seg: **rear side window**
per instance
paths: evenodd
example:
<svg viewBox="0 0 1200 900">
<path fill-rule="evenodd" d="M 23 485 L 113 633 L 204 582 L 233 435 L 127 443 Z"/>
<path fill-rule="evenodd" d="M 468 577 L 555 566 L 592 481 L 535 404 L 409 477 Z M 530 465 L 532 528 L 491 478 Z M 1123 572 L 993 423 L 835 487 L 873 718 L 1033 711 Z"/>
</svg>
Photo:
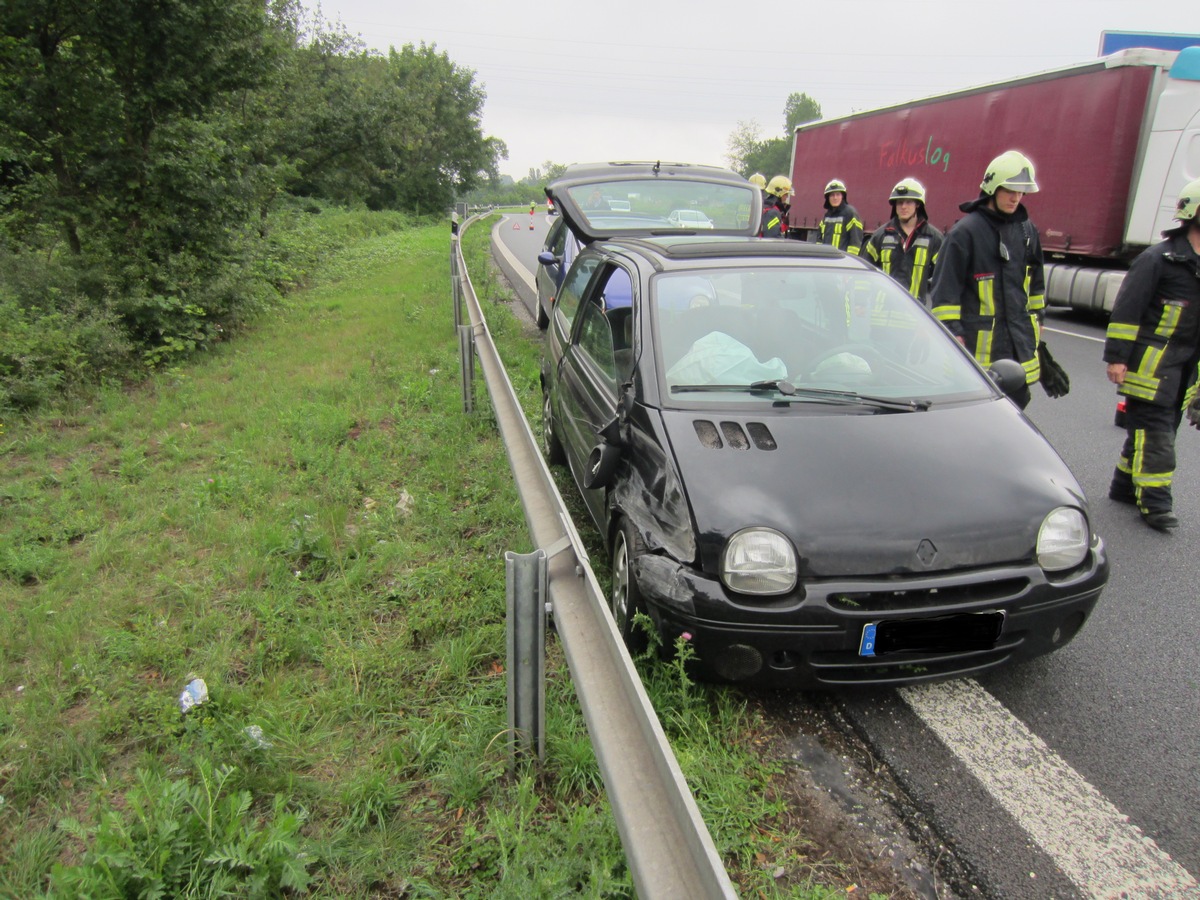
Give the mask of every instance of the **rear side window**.
<svg viewBox="0 0 1200 900">
<path fill-rule="evenodd" d="M 583 293 L 599 263 L 599 257 L 576 260 L 577 264 L 573 265 L 563 283 L 554 307 L 556 319 L 562 324 L 564 332 L 569 333 L 578 311 Z"/>
</svg>

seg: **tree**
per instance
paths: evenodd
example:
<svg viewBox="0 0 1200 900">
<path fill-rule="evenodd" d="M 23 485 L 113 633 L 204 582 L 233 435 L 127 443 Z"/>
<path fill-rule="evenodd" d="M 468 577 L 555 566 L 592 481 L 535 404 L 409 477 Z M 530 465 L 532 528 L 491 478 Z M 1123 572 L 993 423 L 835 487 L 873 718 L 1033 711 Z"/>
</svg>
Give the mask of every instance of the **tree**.
<svg viewBox="0 0 1200 900">
<path fill-rule="evenodd" d="M 776 174 L 789 174 L 795 125 L 821 118 L 820 104 L 806 94 L 793 92 L 787 99 L 784 112 L 785 128 L 783 137 L 760 137 L 761 129 L 757 121 L 739 121 L 735 130 L 729 137 L 727 159 L 731 168 L 746 176 L 755 173 L 763 174 L 768 180 Z"/>
<path fill-rule="evenodd" d="M 230 185 L 227 151 L 206 118 L 223 96 L 258 85 L 268 66 L 261 41 L 265 12 L 256 0 L 127 0 L 121 3 L 95 3 L 90 0 L 10 0 L 5 4 L 4 41 L 0 63 L 0 130 L 17 158 L 43 187 L 36 198 L 25 195 L 26 212 L 56 221 L 73 253 L 134 253 L 159 261 L 195 238 L 194 228 L 205 229 L 229 207 L 219 188 Z M 185 152 L 194 140 L 203 145 L 199 155 Z M 199 197 L 188 191 L 200 186 Z"/>
<path fill-rule="evenodd" d="M 798 93 L 794 92 L 789 95 L 785 104 L 785 136 L 791 139 L 797 125 L 819 120 L 823 117 L 820 105 L 817 101 L 805 93 Z"/>
</svg>

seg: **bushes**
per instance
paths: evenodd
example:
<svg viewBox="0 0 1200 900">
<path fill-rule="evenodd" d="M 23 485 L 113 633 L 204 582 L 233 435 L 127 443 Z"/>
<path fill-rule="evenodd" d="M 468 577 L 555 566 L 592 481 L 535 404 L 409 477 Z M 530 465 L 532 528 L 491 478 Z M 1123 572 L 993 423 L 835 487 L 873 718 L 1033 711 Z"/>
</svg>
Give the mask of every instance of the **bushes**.
<svg viewBox="0 0 1200 900">
<path fill-rule="evenodd" d="M 176 364 L 222 340 L 262 312 L 276 306 L 287 292 L 308 284 L 313 272 L 341 249 L 368 236 L 407 229 L 414 221 L 404 214 L 330 208 L 313 201 L 299 200 L 284 204 L 262 224 L 260 232 L 242 235 L 230 257 L 217 265 L 182 253 L 144 277 L 133 271 L 123 272 L 124 289 L 102 274 L 112 268 L 102 263 L 88 263 L 51 249 L 42 254 L 0 252 L 0 410 L 30 411 L 70 392 L 110 380 L 128 381 L 142 377 L 147 370 Z"/>
<path fill-rule="evenodd" d="M 0 286 L 0 332 L 5 338 L 0 344 L 0 409 L 28 410 L 34 408 L 82 383 L 94 383 L 129 372 L 136 360 L 134 347 L 116 316 L 105 308 L 90 306 L 80 295 L 71 295 L 63 299 L 60 309 L 24 305 Z"/>
</svg>

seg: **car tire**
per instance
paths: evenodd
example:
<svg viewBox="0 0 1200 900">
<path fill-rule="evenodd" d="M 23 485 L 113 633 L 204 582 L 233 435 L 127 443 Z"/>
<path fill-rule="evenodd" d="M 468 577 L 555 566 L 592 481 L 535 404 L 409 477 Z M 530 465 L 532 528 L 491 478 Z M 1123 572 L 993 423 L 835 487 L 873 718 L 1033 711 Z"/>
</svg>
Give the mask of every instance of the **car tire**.
<svg viewBox="0 0 1200 900">
<path fill-rule="evenodd" d="M 549 317 L 539 297 L 537 303 L 535 317 L 536 324 L 539 330 L 544 330 L 548 327 L 549 321 Z"/>
<path fill-rule="evenodd" d="M 547 462 L 552 465 L 560 465 L 566 463 L 566 454 L 554 428 L 550 388 L 544 385 L 543 392 L 542 450 Z"/>
<path fill-rule="evenodd" d="M 612 586 L 610 596 L 610 607 L 617 630 L 629 650 L 634 653 L 645 651 L 648 641 L 646 633 L 635 621 L 638 613 L 645 613 L 647 608 L 632 567 L 632 561 L 645 552 L 645 546 L 630 521 L 622 519 L 614 538 L 612 554 Z"/>
</svg>

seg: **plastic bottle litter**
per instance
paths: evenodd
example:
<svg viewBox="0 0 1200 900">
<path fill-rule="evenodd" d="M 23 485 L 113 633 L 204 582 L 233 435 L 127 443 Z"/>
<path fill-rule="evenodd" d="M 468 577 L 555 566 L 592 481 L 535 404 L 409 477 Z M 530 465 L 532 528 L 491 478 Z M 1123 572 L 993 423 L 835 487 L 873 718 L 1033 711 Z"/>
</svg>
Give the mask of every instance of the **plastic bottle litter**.
<svg viewBox="0 0 1200 900">
<path fill-rule="evenodd" d="M 205 681 L 200 678 L 195 678 L 185 687 L 178 700 L 181 712 L 185 713 L 194 706 L 200 705 L 208 700 L 208 690 Z"/>
<path fill-rule="evenodd" d="M 244 732 L 255 748 L 260 749 L 270 748 L 272 746 L 271 742 L 267 740 L 261 727 L 257 725 L 250 725 L 245 728 Z"/>
</svg>

